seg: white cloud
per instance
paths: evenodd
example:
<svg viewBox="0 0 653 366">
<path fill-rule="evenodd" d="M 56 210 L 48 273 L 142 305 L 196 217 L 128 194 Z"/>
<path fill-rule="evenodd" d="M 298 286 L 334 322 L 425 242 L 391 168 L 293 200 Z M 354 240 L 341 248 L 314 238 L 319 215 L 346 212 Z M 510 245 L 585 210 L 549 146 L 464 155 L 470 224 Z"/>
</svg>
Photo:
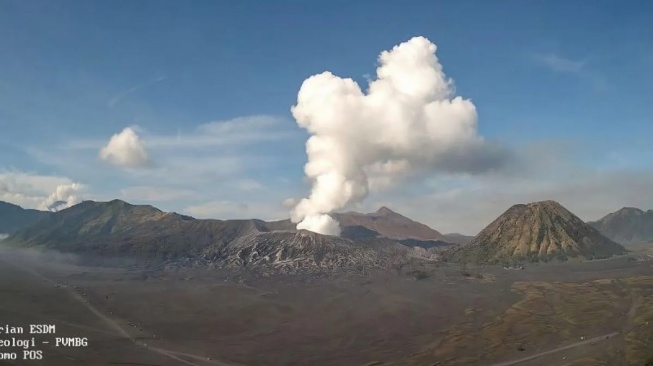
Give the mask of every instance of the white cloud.
<svg viewBox="0 0 653 366">
<path fill-rule="evenodd" d="M 241 191 L 247 192 L 256 191 L 264 189 L 264 187 L 259 181 L 252 179 L 241 179 L 237 181 L 236 182 L 236 188 Z"/>
<path fill-rule="evenodd" d="M 147 158 L 152 162 L 147 169 L 128 169 L 112 170 L 93 163 L 95 159 L 92 154 L 84 154 L 89 147 L 98 146 L 92 142 L 75 143 L 63 146 L 56 150 L 45 150 L 40 147 L 32 147 L 28 151 L 32 157 L 61 171 L 76 175 L 93 184 L 93 198 L 101 197 L 105 199 L 120 198 L 130 201 L 156 203 L 179 210 L 192 202 L 228 199 L 233 201 L 266 199 L 265 192 L 270 189 L 281 189 L 284 196 L 282 183 L 278 176 L 293 157 L 284 159 L 274 154 L 279 149 L 275 146 L 266 145 L 267 139 L 286 138 L 284 132 L 293 129 L 295 134 L 299 131 L 289 120 L 268 116 L 253 116 L 206 124 L 196 128 L 192 134 L 179 134 L 179 139 L 164 135 L 155 135 L 143 130 L 137 130 L 140 145 L 147 146 Z M 131 155 L 122 150 L 124 157 L 116 156 L 120 162 L 128 161 Z M 113 141 L 105 149 L 112 150 L 120 136 L 114 136 Z M 258 180 L 260 176 L 270 177 L 264 182 Z M 287 120 L 287 126 L 282 125 Z"/>
<path fill-rule="evenodd" d="M 196 155 L 180 156 L 175 154 L 167 155 L 163 154 L 159 156 L 157 166 L 150 169 L 136 170 L 130 170 L 126 172 L 126 178 L 133 182 L 138 182 L 137 185 L 143 185 L 147 186 L 164 184 L 188 187 L 188 189 L 208 185 L 215 186 L 217 181 L 222 186 L 238 187 L 237 181 L 241 178 L 244 173 L 245 169 L 254 168 L 262 161 L 244 156 L 227 156 L 223 157 L 217 156 Z"/>
<path fill-rule="evenodd" d="M 122 132 L 113 135 L 106 146 L 100 149 L 99 155 L 101 159 L 116 166 L 132 168 L 145 167 L 150 164 L 150 160 L 144 144 L 133 128 L 127 127 Z"/>
<path fill-rule="evenodd" d="M 0 233 L 0 241 L 1 241 L 7 238 L 10 235 L 6 234 Z"/>
<path fill-rule="evenodd" d="M 104 168 L 91 166 L 90 155 L 83 152 L 87 150 L 100 149 L 100 157 L 104 160 L 116 165 L 126 167 L 140 167 L 145 166 L 149 169 L 125 169 L 110 172 L 113 177 L 119 176 L 131 180 L 130 185 L 139 186 L 157 185 L 163 180 L 168 184 L 182 185 L 193 184 L 201 184 L 218 181 L 235 184 L 245 191 L 252 191 L 263 187 L 245 174 L 248 171 L 256 171 L 260 173 L 261 169 L 274 169 L 274 164 L 280 164 L 287 160 L 274 155 L 275 147 L 266 143 L 299 136 L 299 131 L 289 120 L 272 116 L 260 115 L 235 118 L 227 121 L 213 122 L 198 126 L 191 133 L 163 134 L 152 134 L 145 130 L 126 129 L 112 137 L 109 143 L 90 140 L 79 140 L 66 143 L 55 150 L 32 147 L 26 149 L 29 154 L 43 163 L 54 166 L 61 170 L 76 173 L 81 170 L 88 172 L 95 169 L 94 176 L 110 174 Z"/>
<path fill-rule="evenodd" d="M 549 53 L 547 54 L 537 54 L 533 56 L 535 62 L 543 66 L 556 73 L 573 75 L 577 77 L 585 80 L 591 84 L 596 89 L 600 91 L 605 91 L 610 89 L 610 86 L 608 82 L 605 78 L 589 69 L 587 60 L 574 60 L 555 53 Z"/>
<path fill-rule="evenodd" d="M 70 206 L 80 202 L 82 198 L 80 194 L 84 187 L 82 184 L 76 183 L 67 178 L 55 176 L 48 176 L 12 171 L 0 171 L 0 200 L 16 204 L 26 208 L 34 208 L 43 210 L 47 210 L 54 205 L 60 208 Z"/>
<path fill-rule="evenodd" d="M 282 158 L 274 154 L 279 148 L 266 143 L 301 135 L 301 133 L 290 120 L 273 116 L 259 115 L 203 124 L 193 129 L 191 133 L 163 134 L 154 134 L 145 130 L 136 130 L 129 128 L 116 135 L 102 149 L 101 156 L 111 163 L 121 166 L 130 167 L 146 165 L 148 169 L 131 169 L 109 170 L 101 166 L 93 165 L 94 155 L 84 153 L 91 149 L 100 149 L 101 143 L 97 141 L 79 141 L 65 144 L 56 150 L 46 150 L 40 147 L 30 147 L 29 154 L 40 162 L 56 167 L 60 171 L 82 176 L 84 180 L 93 182 L 94 193 L 106 197 L 112 196 L 104 186 L 111 186 L 112 194 L 127 200 L 160 202 L 183 201 L 227 199 L 234 200 L 249 199 L 271 187 L 281 184 L 276 173 L 293 158 Z M 271 180 L 264 183 L 254 177 L 266 176 L 269 171 Z M 116 184 L 126 188 L 121 191 L 115 189 Z"/>
<path fill-rule="evenodd" d="M 474 235 L 490 223 L 514 204 L 554 199 L 586 221 L 596 220 L 625 206 L 632 206 L 647 209 L 653 208 L 653 197 L 650 193 L 650 189 L 653 185 L 653 171 L 637 171 L 615 170 L 599 172 L 577 167 L 575 173 L 564 168 L 548 171 L 548 175 L 532 175 L 527 177 L 499 176 L 443 178 L 434 178 L 427 187 L 411 188 L 418 192 L 395 192 L 389 195 L 374 195 L 365 209 L 372 210 L 381 205 L 386 205 L 411 218 L 422 222 L 440 231 Z"/>
<path fill-rule="evenodd" d="M 194 194 L 192 190 L 186 189 L 164 187 L 152 186 L 136 186 L 123 189 L 119 192 L 122 199 L 127 200 L 147 201 L 154 202 L 161 202 L 178 200 L 192 197 Z"/>
<path fill-rule="evenodd" d="M 255 144 L 260 142 L 285 140 L 297 136 L 297 130 L 288 119 L 282 117 L 269 115 L 254 115 L 241 117 L 220 121 L 215 121 L 199 125 L 190 132 L 177 131 L 173 134 L 152 134 L 145 131 L 141 132 L 143 142 L 147 145 L 148 149 L 173 149 L 178 151 L 185 150 L 194 150 L 212 147 L 230 147 Z M 62 147 L 72 150 L 80 150 L 97 149 L 104 145 L 104 141 L 84 139 L 68 142 Z"/>
<path fill-rule="evenodd" d="M 263 202 L 235 202 L 227 200 L 220 201 L 212 201 L 201 204 L 186 207 L 183 212 L 197 218 L 228 219 L 247 219 L 278 220 L 286 218 L 287 214 L 287 210 L 280 204 L 271 204 Z"/>
<path fill-rule="evenodd" d="M 292 136 L 295 132 L 287 128 L 291 126 L 286 119 L 275 116 L 265 115 L 255 115 L 253 116 L 239 117 L 224 121 L 216 121 L 200 125 L 191 133 L 179 133 L 174 136 L 148 136 L 147 141 L 149 146 L 160 148 L 189 149 L 195 149 L 209 147 L 228 146 L 247 145 L 265 141 L 276 141 L 286 139 Z"/>
<path fill-rule="evenodd" d="M 547 67 L 553 71 L 561 73 L 567 73 L 582 74 L 585 70 L 586 65 L 586 61 L 578 61 L 570 59 L 554 53 L 547 54 L 539 54 L 534 56 L 536 60 L 543 65 Z"/>
</svg>

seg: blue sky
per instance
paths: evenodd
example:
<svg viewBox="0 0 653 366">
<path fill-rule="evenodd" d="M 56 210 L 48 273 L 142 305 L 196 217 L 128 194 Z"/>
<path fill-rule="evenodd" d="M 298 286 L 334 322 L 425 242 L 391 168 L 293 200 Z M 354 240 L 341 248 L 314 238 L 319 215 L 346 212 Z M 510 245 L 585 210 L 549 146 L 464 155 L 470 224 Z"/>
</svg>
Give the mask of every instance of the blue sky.
<svg viewBox="0 0 653 366">
<path fill-rule="evenodd" d="M 310 188 L 303 179 L 307 133 L 298 127 L 289 111 L 305 78 L 327 70 L 365 85 L 367 76 L 374 75 L 379 53 L 415 36 L 425 36 L 439 47 L 437 53 L 447 75 L 455 80 L 457 94 L 471 99 L 478 109 L 478 134 L 512 149 L 529 164 L 516 176 L 430 176 L 415 184 L 371 195 L 359 209 L 372 210 L 384 203 L 441 231 L 475 232 L 515 202 L 554 198 L 589 220 L 626 205 L 653 208 L 650 188 L 653 183 L 653 124 L 651 120 L 653 89 L 653 3 L 645 1 L 467 1 L 360 1 L 356 2 L 258 1 L 131 1 L 0 1 L 0 199 L 33 207 L 71 191 L 56 187 L 79 183 L 85 187 L 74 195 L 89 199 L 119 198 L 204 217 L 241 217 L 284 218 L 289 210 L 280 201 L 305 196 Z M 141 169 L 117 167 L 99 159 L 99 151 L 115 134 L 132 125 L 154 165 Z"/>
</svg>

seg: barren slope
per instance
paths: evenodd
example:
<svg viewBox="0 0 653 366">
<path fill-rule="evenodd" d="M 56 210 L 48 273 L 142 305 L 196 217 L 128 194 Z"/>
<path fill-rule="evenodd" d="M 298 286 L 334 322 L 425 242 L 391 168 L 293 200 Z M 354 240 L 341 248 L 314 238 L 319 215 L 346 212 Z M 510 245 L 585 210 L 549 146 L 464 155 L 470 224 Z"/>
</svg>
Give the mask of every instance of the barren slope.
<svg viewBox="0 0 653 366">
<path fill-rule="evenodd" d="M 19 230 L 37 222 L 50 214 L 50 212 L 30 209 L 24 209 L 19 206 L 5 202 L 0 201 L 0 234 L 11 234 Z"/>
<path fill-rule="evenodd" d="M 350 212 L 334 214 L 334 218 L 339 221 L 342 227 L 348 227 L 361 226 L 377 232 L 382 236 L 393 239 L 441 240 L 443 236 L 441 233 L 423 224 L 410 219 L 393 211 L 386 207 L 382 207 L 376 212 L 365 214 L 354 212 Z"/>
<path fill-rule="evenodd" d="M 508 263 L 525 260 L 536 261 L 545 261 L 553 259 L 565 260 L 571 257 L 580 257 L 590 259 L 603 258 L 624 253 L 624 248 L 620 245 L 603 236 L 596 230 L 585 223 L 558 203 L 553 201 L 544 201 L 525 205 L 521 204 L 513 206 L 487 227 L 469 244 L 451 251 L 450 258 L 455 261 L 475 263 Z"/>
<path fill-rule="evenodd" d="M 587 223 L 591 226 L 598 230 L 607 237 L 615 241 L 623 244 L 638 243 L 653 241 L 653 210 L 644 211 L 637 208 L 631 208 L 625 207 L 616 212 L 609 214 L 597 221 Z"/>
<path fill-rule="evenodd" d="M 37 224 L 16 233 L 7 239 L 4 245 L 52 249 L 67 253 L 81 254 L 86 257 L 110 259 L 128 259 L 149 265 L 182 266 L 205 266 L 266 267 L 262 270 L 276 270 L 286 272 L 320 271 L 346 267 L 357 267 L 366 268 L 392 265 L 397 261 L 407 260 L 409 256 L 430 257 L 430 253 L 423 253 L 384 239 L 355 240 L 303 231 L 270 231 L 284 226 L 257 220 L 199 220 L 174 213 L 163 212 L 153 207 L 132 205 L 122 201 L 115 200 L 110 202 L 98 202 L 88 201 L 53 214 Z"/>
</svg>

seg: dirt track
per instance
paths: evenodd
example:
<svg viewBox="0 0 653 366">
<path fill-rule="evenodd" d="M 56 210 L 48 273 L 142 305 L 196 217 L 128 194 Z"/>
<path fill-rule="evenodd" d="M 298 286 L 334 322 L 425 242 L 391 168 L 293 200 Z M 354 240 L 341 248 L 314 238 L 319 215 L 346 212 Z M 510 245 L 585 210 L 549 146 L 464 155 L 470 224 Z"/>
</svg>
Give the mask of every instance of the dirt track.
<svg viewBox="0 0 653 366">
<path fill-rule="evenodd" d="M 641 304 L 642 300 L 641 297 L 635 297 L 627 314 L 626 324 L 621 332 L 614 332 L 584 340 L 568 345 L 559 347 L 515 360 L 492 364 L 491 366 L 509 366 L 518 364 L 539 358 L 544 356 L 590 344 L 593 344 L 610 339 L 621 334 L 626 334 L 631 326 L 631 322 L 635 316 L 637 307 Z"/>
<path fill-rule="evenodd" d="M 77 301 L 113 330 L 113 334 L 119 335 L 130 341 L 135 345 L 165 356 L 174 360 L 190 366 L 214 365 L 221 366 L 237 366 L 234 364 L 227 363 L 192 354 L 156 347 L 140 342 L 133 337 L 121 326 L 115 321 L 90 304 L 87 300 L 74 290 L 67 287 L 61 288 L 66 291 L 69 295 Z M 49 279 L 34 270 L 18 264 L 10 263 L 0 259 L 3 266 L 11 266 L 24 272 L 28 273 L 37 278 L 56 287 L 56 282 Z M 68 323 L 74 326 L 102 332 L 99 330 L 72 323 Z M 193 359 L 193 362 L 183 359 L 182 357 Z"/>
<path fill-rule="evenodd" d="M 615 332 L 608 334 L 599 336 L 581 341 L 568 345 L 556 348 L 529 356 L 515 360 L 492 364 L 491 366 L 509 366 L 514 365 L 535 359 L 548 355 L 570 349 L 578 347 L 585 345 L 596 343 L 613 337 L 619 334 L 619 332 Z"/>
</svg>

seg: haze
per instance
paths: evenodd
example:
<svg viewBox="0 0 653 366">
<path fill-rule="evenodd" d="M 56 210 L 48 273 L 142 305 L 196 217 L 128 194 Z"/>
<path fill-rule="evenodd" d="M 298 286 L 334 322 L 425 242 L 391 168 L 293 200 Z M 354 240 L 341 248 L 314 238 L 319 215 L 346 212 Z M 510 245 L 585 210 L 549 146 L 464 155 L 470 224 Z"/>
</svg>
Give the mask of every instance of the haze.
<svg viewBox="0 0 653 366">
<path fill-rule="evenodd" d="M 0 364 L 7 365 L 292 366 L 653 366 L 653 149 L 652 138 L 653 3 L 641 1 L 367 1 L 140 1 L 0 0 Z M 53 332 L 29 335 L 30 324 Z"/>
</svg>

